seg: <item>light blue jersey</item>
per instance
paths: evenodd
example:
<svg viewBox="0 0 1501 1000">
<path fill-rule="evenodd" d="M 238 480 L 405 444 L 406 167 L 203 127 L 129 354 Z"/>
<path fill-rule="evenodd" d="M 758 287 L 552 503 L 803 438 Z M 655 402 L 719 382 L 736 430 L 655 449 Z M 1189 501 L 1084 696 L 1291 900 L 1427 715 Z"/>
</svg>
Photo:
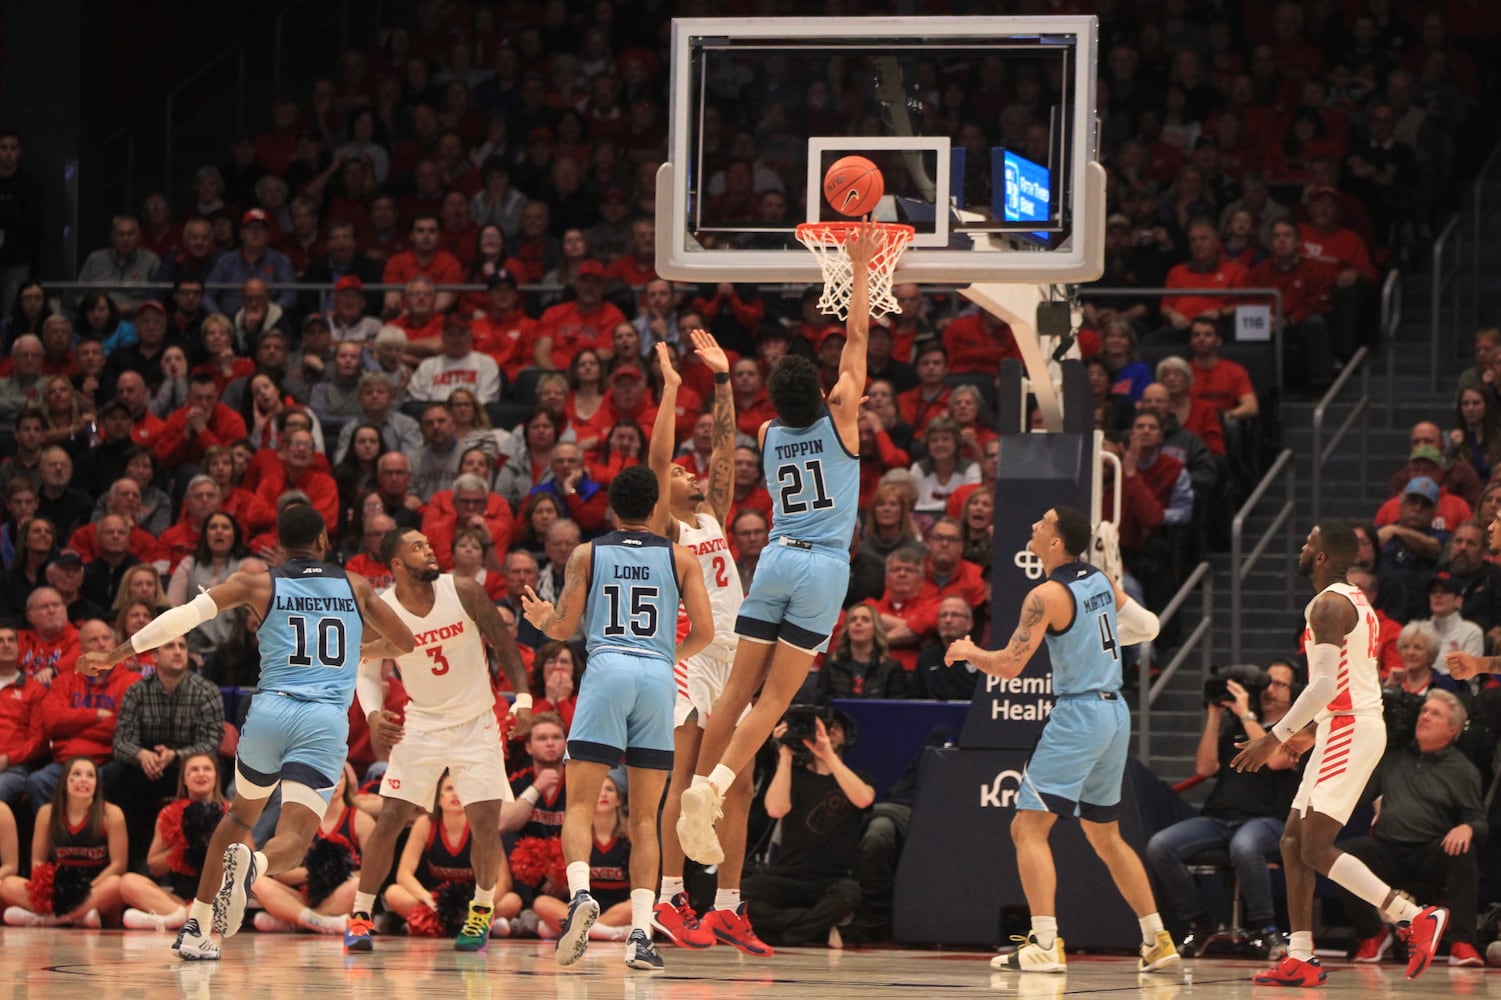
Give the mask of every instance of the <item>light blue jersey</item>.
<svg viewBox="0 0 1501 1000">
<path fill-rule="evenodd" d="M 664 537 L 652 533 L 616 531 L 592 541 L 590 585 L 583 623 L 590 657 L 599 652 L 616 652 L 656 658 L 671 664 L 675 662 L 677 613 L 680 600 L 672 543 Z"/>
<path fill-rule="evenodd" d="M 303 701 L 335 704 L 347 709 L 353 698 L 364 624 L 354 592 L 343 569 L 310 559 L 297 559 L 271 570 L 272 592 L 266 613 L 258 632 L 262 662 L 259 687 L 262 692 L 276 692 Z"/>
<path fill-rule="evenodd" d="M 846 561 L 859 513 L 860 460 L 846 449 L 826 407 L 812 424 L 804 428 L 790 428 L 775 420 L 767 428 L 764 441 L 763 467 L 767 488 L 773 498 L 774 514 L 770 543 L 776 545 L 784 537 L 816 552 L 835 554 Z"/>
<path fill-rule="evenodd" d="M 1064 564 L 1054 570 L 1049 579 L 1068 588 L 1074 607 L 1073 619 L 1069 626 L 1058 633 L 1049 628 L 1046 637 L 1053 674 L 1053 689 L 1059 696 L 1101 691 L 1114 692 L 1121 688 L 1121 667 L 1115 591 L 1111 579 L 1096 567 L 1082 562 Z"/>
</svg>

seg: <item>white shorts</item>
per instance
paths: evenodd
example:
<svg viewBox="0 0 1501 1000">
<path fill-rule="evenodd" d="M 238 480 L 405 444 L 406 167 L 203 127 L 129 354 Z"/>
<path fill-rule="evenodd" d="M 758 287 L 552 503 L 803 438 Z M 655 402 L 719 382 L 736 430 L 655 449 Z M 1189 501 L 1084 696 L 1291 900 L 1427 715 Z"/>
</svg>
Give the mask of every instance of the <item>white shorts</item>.
<svg viewBox="0 0 1501 1000">
<path fill-rule="evenodd" d="M 515 801 L 507 777 L 500 731 L 493 712 L 486 710 L 483 714 L 459 725 L 420 732 L 407 732 L 402 740 L 392 748 L 388 766 L 380 786 L 380 795 L 413 803 L 424 809 L 432 809 L 443 770 L 450 770 L 460 802 Z"/>
<path fill-rule="evenodd" d="M 673 666 L 676 692 L 673 714 L 674 729 L 693 721 L 700 729 L 705 728 L 713 706 L 725 689 L 733 664 L 734 653 L 717 645 Z"/>
<path fill-rule="evenodd" d="M 1292 813 L 1306 816 L 1311 810 L 1343 823 L 1348 822 L 1385 750 L 1387 736 L 1384 720 L 1379 716 L 1358 716 L 1344 715 L 1327 718 L 1318 724 L 1315 746 L 1306 765 L 1303 778 L 1291 807 Z"/>
</svg>

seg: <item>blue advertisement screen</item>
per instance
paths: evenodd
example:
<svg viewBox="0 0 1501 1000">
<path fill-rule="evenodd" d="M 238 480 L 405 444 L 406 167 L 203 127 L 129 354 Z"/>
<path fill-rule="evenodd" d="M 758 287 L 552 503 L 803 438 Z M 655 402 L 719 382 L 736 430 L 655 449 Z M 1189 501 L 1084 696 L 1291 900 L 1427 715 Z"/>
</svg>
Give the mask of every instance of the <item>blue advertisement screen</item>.
<svg viewBox="0 0 1501 1000">
<path fill-rule="evenodd" d="M 1045 167 L 1020 156 L 1006 149 L 1003 154 L 1004 189 L 1001 216 L 1007 222 L 1046 223 L 1050 221 L 1050 171 Z"/>
</svg>

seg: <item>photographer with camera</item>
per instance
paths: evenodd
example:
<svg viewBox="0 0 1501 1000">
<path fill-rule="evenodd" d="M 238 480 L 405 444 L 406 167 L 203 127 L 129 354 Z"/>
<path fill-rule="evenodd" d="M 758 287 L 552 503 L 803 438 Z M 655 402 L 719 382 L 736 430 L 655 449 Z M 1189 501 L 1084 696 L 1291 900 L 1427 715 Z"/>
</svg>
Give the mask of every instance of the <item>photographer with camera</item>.
<svg viewBox="0 0 1501 1000">
<path fill-rule="evenodd" d="M 781 850 L 776 862 L 743 879 L 742 894 L 760 936 L 773 945 L 797 946 L 826 939 L 831 947 L 843 947 L 836 926 L 854 913 L 861 901 L 861 889 L 852 876 L 866 813 L 876 798 L 872 786 L 843 763 L 842 754 L 854 731 L 853 720 L 842 712 L 792 705 L 772 734 L 778 745 L 777 767 L 765 793 L 766 813 L 781 824 Z"/>
<path fill-rule="evenodd" d="M 1218 778 L 1199 816 L 1171 825 L 1155 834 L 1147 846 L 1148 865 L 1166 890 L 1176 918 L 1188 927 L 1178 951 L 1186 958 L 1201 954 L 1205 940 L 1215 929 L 1208 919 L 1187 860 L 1205 851 L 1220 847 L 1228 852 L 1244 902 L 1246 926 L 1257 933 L 1251 947 L 1267 958 L 1283 942 L 1276 926 L 1267 858 L 1276 856 L 1284 825 L 1300 780 L 1295 763 L 1283 754 L 1257 772 L 1239 772 L 1228 766 L 1238 751 L 1237 743 L 1258 738 L 1285 715 L 1292 704 L 1295 675 L 1292 665 L 1278 660 L 1264 672 L 1254 667 L 1237 666 L 1218 672 L 1204 683 L 1206 717 L 1194 764 L 1200 778 Z"/>
</svg>

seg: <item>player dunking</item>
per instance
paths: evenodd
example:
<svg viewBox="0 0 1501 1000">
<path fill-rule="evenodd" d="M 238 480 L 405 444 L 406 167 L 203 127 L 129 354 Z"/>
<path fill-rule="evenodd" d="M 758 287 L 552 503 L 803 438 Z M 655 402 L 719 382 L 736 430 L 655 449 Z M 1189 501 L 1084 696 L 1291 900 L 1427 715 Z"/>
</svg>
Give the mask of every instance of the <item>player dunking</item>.
<svg viewBox="0 0 1501 1000">
<path fill-rule="evenodd" d="M 371 913 L 377 892 L 391 867 L 396 841 L 416 810 L 430 808 L 444 770 L 448 770 L 469 822 L 475 888 L 468 915 L 454 942 L 456 951 L 480 951 L 486 947 L 494 914 L 496 885 L 504 857 L 499 832 L 502 802 L 512 800 L 483 643 L 489 642 L 518 696 L 510 712 L 525 721 L 530 715 L 531 698 L 519 653 L 493 602 L 475 581 L 443 573 L 426 536 L 416 530 L 392 530 L 383 537 L 379 556 L 394 578 L 394 586 L 380 597 L 413 632 L 417 648 L 397 660 L 408 697 L 404 726 L 396 727 L 393 714 L 381 709 L 379 660 L 361 660 L 357 694 L 375 735 L 393 747 L 380 790 L 383 803 L 376 827 L 363 846 L 361 877 L 345 936 L 345 951 L 373 950 Z"/>
<path fill-rule="evenodd" d="M 583 618 L 589 656 L 569 737 L 566 776 L 569 803 L 561 835 L 571 902 L 555 951 L 559 964 L 570 965 L 582 957 L 601 906 L 589 893 L 594 811 L 607 771 L 624 758 L 628 770 L 632 928 L 624 957 L 629 968 L 657 970 L 664 966 L 652 943 L 652 914 L 658 870 L 657 811 L 672 762 L 673 666 L 703 650 L 713 638 L 713 614 L 696 557 L 690 550 L 648 530 L 659 496 L 656 478 L 648 468 L 636 466 L 621 471 L 609 487 L 609 503 L 620 521 L 620 530 L 576 547 L 567 563 L 563 588 L 555 604 L 539 600 L 529 586 L 522 597 L 527 620 L 553 638 L 573 636 Z M 675 620 L 680 597 L 689 615 L 689 633 L 675 644 Z"/>
<path fill-rule="evenodd" d="M 766 480 L 775 502 L 773 529 L 735 626 L 739 638 L 729 678 L 706 727 L 692 785 L 684 791 L 677 829 L 684 852 L 697 861 L 719 864 L 725 859 L 714 825 L 721 814 L 725 794 L 765 742 L 803 682 L 815 655 L 826 647 L 839 615 L 849 572 L 849 548 L 859 511 L 859 407 L 866 384 L 869 266 L 882 237 L 868 221 L 845 243 L 854 276 L 838 379 L 824 403 L 817 369 L 803 357 L 785 356 L 772 373 L 767 387 L 779 419 L 765 423 L 759 431 Z M 762 694 L 742 721 L 741 715 L 759 688 Z"/>
<path fill-rule="evenodd" d="M 739 893 L 744 864 L 746 820 L 751 800 L 751 783 L 742 775 L 726 793 L 725 857 L 718 866 L 715 905 L 700 921 L 689 903 L 683 879 L 685 858 L 675 830 L 683 791 L 691 782 L 698 759 L 702 731 L 728 678 L 736 648 L 734 625 L 744 594 L 725 535 L 725 519 L 733 497 L 734 403 L 726 354 L 708 333 L 696 329 L 691 335 L 695 351 L 715 377 L 712 442 L 707 489 L 685 468 L 672 462 L 674 430 L 671 420 L 658 420 L 653 429 L 648 464 L 657 477 L 661 494 L 650 526 L 696 553 L 713 610 L 715 639 L 705 651 L 676 666 L 677 697 L 674 709 L 674 767 L 661 824 L 662 880 L 653 918 L 654 927 L 674 943 L 687 948 L 706 948 L 721 940 L 750 955 L 767 956 L 773 952 L 754 933 Z M 681 380 L 661 342 L 656 346 L 664 382 L 659 412 L 672 413 Z M 680 618 L 679 634 L 686 628 L 686 618 Z"/>
<path fill-rule="evenodd" d="M 1324 875 L 1383 912 L 1409 947 L 1408 979 L 1414 978 L 1428 967 L 1447 924 L 1448 910 L 1437 906 L 1420 907 L 1394 891 L 1357 858 L 1336 848 L 1335 841 L 1358 801 L 1387 746 L 1377 657 L 1379 622 L 1362 592 L 1345 578 L 1358 550 L 1357 536 L 1348 524 L 1327 521 L 1312 529 L 1300 553 L 1298 573 L 1312 582 L 1317 594 L 1305 608 L 1308 684 L 1284 717 L 1269 732 L 1251 742 L 1231 763 L 1239 770 L 1258 770 L 1277 752 L 1296 758 L 1310 743 L 1314 747 L 1281 838 L 1291 935 L 1288 955 L 1274 967 L 1253 977 L 1255 984 L 1308 987 L 1325 983 L 1326 975 L 1313 951 L 1312 907 L 1316 873 Z M 1315 722 L 1312 738 L 1305 728 Z"/>
<path fill-rule="evenodd" d="M 1019 624 L 1004 650 L 982 651 L 967 637 L 954 641 L 944 655 L 948 664 L 967 660 L 986 673 L 1010 679 L 1022 672 L 1046 636 L 1056 703 L 1024 772 L 1011 832 L 1021 881 L 1031 914 L 1031 931 L 1015 952 L 993 958 L 992 967 L 1028 972 L 1059 973 L 1066 971 L 1066 958 L 1056 922 L 1056 870 L 1047 839 L 1059 816 L 1078 817 L 1089 844 L 1108 869 L 1117 888 L 1138 917 L 1143 940 L 1138 971 L 1151 972 L 1179 962 L 1178 953 L 1159 916 L 1148 877 L 1138 855 L 1121 836 L 1117 819 L 1130 736 L 1130 717 L 1121 695 L 1120 647 L 1153 639 L 1160 628 L 1156 615 L 1136 604 L 1102 570 L 1080 561 L 1092 538 L 1088 518 L 1072 508 L 1056 507 L 1034 523 L 1027 549 L 1040 559 L 1047 580 L 1032 589 L 1024 601 Z"/>
<path fill-rule="evenodd" d="M 353 696 L 364 626 L 379 634 L 363 647 L 367 655 L 396 656 L 413 650 L 413 634 L 363 577 L 322 562 L 330 546 L 322 517 L 311 507 L 300 504 L 286 508 L 278 517 L 278 538 L 287 560 L 267 573 L 238 572 L 189 603 L 166 611 L 126 642 L 108 653 L 86 653 L 79 668 L 96 675 L 133 654 L 153 649 L 227 610 L 246 606 L 260 619 L 261 670 L 258 686 L 237 750 L 235 799 L 211 838 L 197 893 L 172 949 L 184 960 L 218 960 L 221 950 L 208 931 L 230 938 L 242 925 L 250 885 L 258 875 L 273 874 L 299 866 L 328 806 L 347 754 L 348 710 Z M 278 784 L 282 791 L 282 808 L 275 834 L 259 852 L 243 843 Z"/>
</svg>

